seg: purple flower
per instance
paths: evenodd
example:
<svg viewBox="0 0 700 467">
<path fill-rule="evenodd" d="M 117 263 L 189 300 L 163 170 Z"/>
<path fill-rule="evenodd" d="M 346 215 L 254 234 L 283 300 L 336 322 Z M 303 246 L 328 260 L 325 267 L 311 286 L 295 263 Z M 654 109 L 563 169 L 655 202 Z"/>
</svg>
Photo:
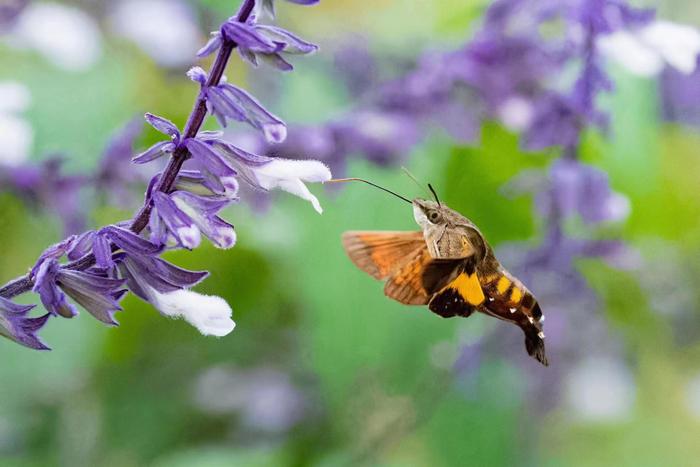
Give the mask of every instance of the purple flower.
<svg viewBox="0 0 700 467">
<path fill-rule="evenodd" d="M 235 196 L 238 188 L 238 184 L 235 178 L 237 174 L 236 170 L 224 161 L 220 154 L 213 150 L 210 144 L 205 143 L 199 139 L 187 139 L 186 145 L 191 154 L 196 165 L 202 175 L 204 176 L 205 182 L 210 190 L 218 195 L 222 195 L 231 198 Z"/>
<path fill-rule="evenodd" d="M 119 268 L 126 280 L 130 290 L 141 298 L 149 302 L 165 316 L 173 318 L 182 318 L 195 327 L 204 335 L 212 335 L 220 337 L 227 335 L 235 328 L 235 324 L 231 318 L 232 310 L 224 300 L 219 297 L 202 295 L 187 289 L 198 283 L 206 277 L 209 273 L 188 271 L 177 267 L 159 258 L 126 255 L 121 259 Z"/>
<path fill-rule="evenodd" d="M 32 276 L 36 276 L 40 265 L 47 260 L 58 260 L 72 250 L 74 244 L 82 239 L 82 235 L 79 236 L 73 235 L 55 244 L 48 247 L 39 257 L 35 266 L 31 269 L 30 273 Z"/>
<path fill-rule="evenodd" d="M 220 80 L 220 68 L 210 80 L 201 68 L 193 68 L 188 75 L 203 86 L 197 104 L 188 121 L 186 138 L 170 120 L 148 113 L 144 117 L 151 126 L 168 137 L 132 159 L 135 163 L 142 164 L 166 155 L 173 156 L 165 171 L 151 178 L 143 205 L 134 219 L 70 237 L 48 248 L 41 256 L 29 274 L 3 287 L 3 295 L 12 296 L 33 289 L 49 313 L 43 318 L 26 318 L 31 306 L 24 307 L 0 298 L 0 334 L 34 348 L 46 348 L 34 334 L 51 315 L 71 318 L 77 314 L 76 303 L 102 322 L 115 326 L 114 314 L 120 310 L 119 302 L 128 290 L 153 304 L 163 315 L 184 319 L 206 335 L 225 336 L 233 330 L 232 310 L 223 299 L 199 294 L 190 290 L 209 273 L 183 270 L 158 257 L 172 238 L 180 249 L 199 246 L 202 232 L 219 248 L 232 248 L 236 238 L 233 226 L 217 216 L 223 208 L 237 199 L 239 174 L 251 183 L 263 189 L 281 188 L 310 200 L 320 212 L 319 204 L 302 181 L 325 181 L 331 177 L 328 168 L 316 161 L 284 161 L 244 152 L 222 141 L 220 134 L 200 130 L 208 109 L 225 126 L 228 120 L 246 122 L 260 131 L 269 142 L 282 142 L 286 136 L 286 127 L 283 121 L 269 112 L 253 97 L 243 90 Z M 226 21 L 201 53 L 207 55 L 223 45 L 229 50 L 237 47 L 243 57 L 255 64 L 264 59 L 284 71 L 293 68 L 284 58 L 289 55 L 313 53 L 318 47 L 279 27 L 257 24 L 254 12 L 256 0 L 245 0 L 237 16 Z M 17 191 L 25 190 L 38 199 L 47 196 L 62 213 L 78 204 L 72 195 L 70 200 L 62 192 L 74 194 L 82 178 L 44 186 L 53 179 L 40 171 L 22 168 L 27 172 L 3 173 L 16 182 Z M 123 188 L 130 178 L 118 172 L 118 159 L 129 153 L 141 126 L 134 122 L 112 141 L 97 175 L 88 179 L 99 188 L 108 183 Z M 220 53 L 216 66 L 227 64 L 229 53 Z M 289 0 L 294 3 L 311 5 L 315 0 Z M 46 167 L 58 173 L 59 161 Z M 195 168 L 183 172 L 181 161 Z M 72 262 L 62 265 L 59 261 L 65 257 Z M 150 234 L 151 242 L 140 235 Z M 266 0 L 268 11 L 274 5 Z M 6 12 L 0 6 L 0 16 Z"/>
<path fill-rule="evenodd" d="M 167 232 L 173 236 L 181 247 L 192 250 L 197 247 L 201 240 L 200 231 L 191 219 L 184 212 L 179 209 L 170 196 L 160 192 L 154 192 L 152 195 L 154 205 L 154 209 L 151 214 L 151 221 L 153 224 L 151 228 L 154 233 L 152 237 L 152 241 L 158 241 L 163 239 L 163 225 L 167 230 Z M 153 219 L 157 215 L 159 219 Z"/>
<path fill-rule="evenodd" d="M 224 249 L 232 248 L 236 241 L 236 234 L 233 226 L 216 215 L 222 208 L 229 204 L 231 200 L 219 197 L 209 197 L 201 196 L 185 191 L 176 191 L 171 194 L 171 198 L 175 205 L 187 216 L 192 220 L 201 233 L 208 237 L 216 247 Z"/>
<path fill-rule="evenodd" d="M 195 67 L 188 72 L 188 76 L 193 80 L 200 83 L 210 113 L 215 116 L 223 127 L 227 127 L 227 120 L 246 122 L 263 133 L 267 141 L 271 143 L 281 143 L 287 136 L 286 124 L 280 119 L 265 109 L 255 98 L 245 91 L 229 83 L 223 82 L 216 86 L 206 86 L 206 73 L 200 67 Z"/>
<path fill-rule="evenodd" d="M 156 143 L 144 152 L 134 157 L 131 161 L 137 164 L 141 164 L 146 163 L 166 155 L 172 154 L 181 144 L 181 135 L 179 130 L 173 123 L 166 119 L 149 113 L 146 113 L 145 118 L 149 124 L 158 131 L 166 135 L 170 136 L 170 141 L 164 141 Z"/>
<path fill-rule="evenodd" d="M 291 71 L 294 67 L 283 57 L 289 55 L 305 55 L 315 52 L 318 47 L 281 28 L 275 26 L 255 24 L 255 17 L 245 23 L 238 22 L 235 18 L 231 18 L 222 25 L 220 32 L 214 32 L 209 42 L 198 52 L 198 56 L 203 57 L 208 55 L 220 48 L 224 40 L 237 43 L 240 55 L 256 67 L 259 61 L 263 61 L 282 71 Z"/>
<path fill-rule="evenodd" d="M 163 250 L 160 246 L 152 243 L 127 229 L 117 225 L 109 225 L 97 231 L 89 231 L 73 237 L 57 245 L 64 247 L 53 254 L 53 258 L 57 259 L 63 255 L 57 253 L 63 251 L 67 255 L 68 259 L 73 261 L 79 259 L 92 252 L 95 256 L 96 264 L 103 269 L 109 269 L 115 265 L 113 253 L 120 249 L 129 253 L 149 256 L 158 254 Z M 52 247 L 49 251 L 54 251 L 57 247 Z"/>
<path fill-rule="evenodd" d="M 118 265 L 122 274 L 127 280 L 128 289 L 140 297 L 148 301 L 147 287 L 152 288 L 161 293 L 172 292 L 184 288 L 190 288 L 199 283 L 208 276 L 208 272 L 204 271 L 199 272 L 189 271 L 178 267 L 160 258 L 152 256 L 145 256 L 126 253 L 119 255 Z"/>
<path fill-rule="evenodd" d="M 68 318 L 74 317 L 77 313 L 76 307 L 67 300 L 66 294 L 83 307 L 97 319 L 107 324 L 116 325 L 113 314 L 121 309 L 118 302 L 126 292 L 122 287 L 126 281 L 109 277 L 104 271 L 96 269 L 85 271 L 72 270 L 61 267 L 56 259 L 47 259 L 38 264 L 35 280 L 34 291 L 39 294 L 42 302 L 49 313 L 55 316 L 59 315 Z"/>
<path fill-rule="evenodd" d="M 63 289 L 73 300 L 79 304 L 97 319 L 105 324 L 114 325 L 118 324 L 114 319 L 114 314 L 123 309 L 118 305 L 121 299 L 127 291 L 123 287 L 126 281 L 109 277 L 106 272 L 96 269 L 85 271 L 76 271 L 64 268 L 60 270 L 57 276 L 57 285 Z"/>
<path fill-rule="evenodd" d="M 47 249 L 40 257 L 32 272 L 35 282 L 33 290 L 38 293 L 43 304 L 50 314 L 71 318 L 77 314 L 75 306 L 68 301 L 66 294 L 99 320 L 107 324 L 116 325 L 114 314 L 121 309 L 118 303 L 126 291 L 123 287 L 125 280 L 114 277 L 113 270 L 115 263 L 113 251 L 122 250 L 130 254 L 146 256 L 158 254 L 162 249 L 128 230 L 118 226 L 108 226 L 96 231 L 87 232 L 78 236 L 73 236 Z M 70 259 L 82 258 L 91 252 L 95 255 L 96 267 L 83 271 L 70 269 L 59 264 L 58 259 L 65 255 Z"/>
<path fill-rule="evenodd" d="M 34 308 L 34 305 L 19 305 L 4 298 L 0 298 L 0 335 L 12 340 L 27 347 L 38 350 L 47 350 L 49 349 L 36 334 L 45 324 L 50 316 L 49 314 L 36 318 L 30 318 L 26 315 Z"/>
<path fill-rule="evenodd" d="M 230 319 L 231 309 L 221 298 L 203 296 L 185 289 L 195 285 L 205 278 L 209 273 L 188 271 L 177 267 L 157 257 L 162 248 L 119 226 L 108 226 L 96 232 L 90 232 L 73 238 L 54 247 L 36 267 L 35 290 L 50 313 L 70 317 L 76 314 L 75 307 L 67 301 L 66 294 L 104 323 L 115 325 L 113 314 L 121 309 L 118 304 L 125 292 L 124 285 L 136 295 L 150 302 L 164 314 L 173 317 L 183 317 L 205 334 L 224 335 L 231 331 L 234 325 Z M 111 264 L 117 268 L 93 268 L 86 271 L 71 270 L 60 266 L 56 259 L 60 252 L 67 251 L 69 256 L 80 257 L 92 250 L 98 256 L 95 250 L 105 246 L 98 246 L 101 239 L 108 240 L 117 250 L 110 259 Z"/>
<path fill-rule="evenodd" d="M 250 153 L 220 139 L 216 139 L 209 142 L 211 146 L 230 166 L 235 168 L 239 175 L 252 186 L 266 191 L 278 188 L 311 202 L 317 212 L 322 213 L 322 209 L 318 200 L 308 189 L 303 182 L 324 182 L 331 179 L 331 172 L 325 164 L 314 160 L 293 160 L 270 157 Z"/>
<path fill-rule="evenodd" d="M 62 316 L 66 318 L 71 318 L 78 314 L 73 305 L 69 303 L 65 295 L 58 286 L 57 282 L 60 266 L 55 259 L 47 259 L 42 261 L 35 266 L 37 272 L 34 276 L 35 280 L 33 291 L 39 294 L 41 300 L 48 312 L 55 316 Z"/>
<path fill-rule="evenodd" d="M 175 190 L 184 191 L 204 196 L 213 196 L 217 194 L 213 190 L 209 188 L 209 184 L 206 179 L 199 170 L 181 170 L 179 173 L 174 186 Z M 237 200 L 238 186 L 236 179 L 234 178 L 230 180 L 235 183 L 236 187 L 233 187 L 233 197 L 229 197 L 232 201 Z"/>
</svg>

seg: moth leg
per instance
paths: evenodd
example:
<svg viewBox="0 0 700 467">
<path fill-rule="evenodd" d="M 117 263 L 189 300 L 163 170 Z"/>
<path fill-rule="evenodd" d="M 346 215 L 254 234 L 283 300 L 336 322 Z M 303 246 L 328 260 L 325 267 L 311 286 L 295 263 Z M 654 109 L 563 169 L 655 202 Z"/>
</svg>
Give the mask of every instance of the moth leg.
<svg viewBox="0 0 700 467">
<path fill-rule="evenodd" d="M 446 289 L 446 290 L 434 296 L 429 303 L 429 308 L 431 311 L 444 318 L 451 318 L 456 316 L 465 317 L 469 317 L 474 313 L 475 309 L 466 302 L 459 292 L 453 289 Z"/>
</svg>

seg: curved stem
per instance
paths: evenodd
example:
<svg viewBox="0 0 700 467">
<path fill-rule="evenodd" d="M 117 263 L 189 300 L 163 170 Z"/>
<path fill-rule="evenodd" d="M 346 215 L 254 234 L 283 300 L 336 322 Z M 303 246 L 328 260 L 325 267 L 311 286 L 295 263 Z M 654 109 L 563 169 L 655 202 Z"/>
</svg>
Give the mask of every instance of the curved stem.
<svg viewBox="0 0 700 467">
<path fill-rule="evenodd" d="M 171 191 L 182 165 L 190 156 L 189 151 L 182 145 L 174 152 L 155 189 L 166 193 Z M 237 47 L 237 43 L 225 40 L 219 50 L 208 77 L 207 86 L 215 86 L 220 82 L 233 50 Z M 197 135 L 207 115 L 206 101 L 200 92 L 198 96 L 183 132 L 183 138 L 191 138 Z M 32 289 L 35 281 L 27 274 L 9 282 L 0 288 L 0 297 L 8 299 L 19 295 Z M 152 208 L 151 198 L 147 198 L 130 225 L 130 229 L 135 233 L 139 233 L 145 229 L 148 224 Z M 256 0 L 244 0 L 236 17 L 238 22 L 246 22 L 254 10 Z M 64 266 L 69 269 L 80 270 L 87 269 L 95 264 L 95 257 L 91 254 Z"/>
</svg>

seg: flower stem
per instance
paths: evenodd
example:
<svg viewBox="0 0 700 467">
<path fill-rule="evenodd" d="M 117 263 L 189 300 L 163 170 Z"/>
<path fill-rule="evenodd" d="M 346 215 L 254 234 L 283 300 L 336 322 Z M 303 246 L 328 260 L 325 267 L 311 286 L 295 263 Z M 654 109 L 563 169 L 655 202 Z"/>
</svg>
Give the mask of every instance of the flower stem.
<svg viewBox="0 0 700 467">
<path fill-rule="evenodd" d="M 178 174 L 184 163 L 190 156 L 189 151 L 183 145 L 174 152 L 155 189 L 167 193 L 171 191 Z M 237 43 L 227 40 L 224 35 L 224 42 L 218 53 L 210 71 L 207 86 L 215 86 L 220 82 L 233 50 L 237 47 Z M 198 96 L 183 132 L 183 138 L 192 138 L 197 135 L 207 115 L 206 102 L 201 92 Z M 9 299 L 31 290 L 34 284 L 34 279 L 27 274 L 9 282 L 0 288 L 0 297 Z M 139 233 L 145 229 L 148 224 L 152 208 L 152 202 L 149 196 L 133 220 L 129 228 L 135 233 Z M 90 254 L 78 260 L 67 264 L 65 268 L 75 270 L 84 270 L 92 267 L 95 263 L 94 255 Z M 236 17 L 239 22 L 246 22 L 254 10 L 256 0 L 244 0 Z"/>
</svg>

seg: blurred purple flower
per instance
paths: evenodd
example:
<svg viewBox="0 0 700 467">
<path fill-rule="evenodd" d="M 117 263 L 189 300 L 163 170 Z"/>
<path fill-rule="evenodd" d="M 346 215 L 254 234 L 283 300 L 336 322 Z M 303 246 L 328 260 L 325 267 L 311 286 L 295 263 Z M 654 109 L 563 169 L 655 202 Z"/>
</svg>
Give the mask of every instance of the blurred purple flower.
<svg viewBox="0 0 700 467">
<path fill-rule="evenodd" d="M 563 218 L 578 214 L 586 223 L 593 224 L 610 221 L 614 222 L 624 220 L 628 215 L 630 210 L 629 201 L 623 196 L 612 191 L 610 187 L 608 177 L 605 172 L 572 159 L 565 158 L 554 161 L 549 174 L 549 187 L 542 189 L 537 196 L 537 205 L 541 214 L 546 218 L 554 216 L 559 216 Z"/>
<path fill-rule="evenodd" d="M 142 123 L 140 118 L 135 118 L 130 121 L 110 139 L 104 151 L 94 179 L 95 187 L 99 193 L 105 194 L 111 202 L 127 207 L 135 197 L 133 192 L 137 186 L 142 187 L 146 180 L 144 173 L 129 163 L 134 154 L 135 142 L 142 132 Z"/>
<path fill-rule="evenodd" d="M 0 172 L 0 181 L 4 186 L 9 187 L 21 197 L 34 206 L 40 206 L 50 212 L 56 213 L 63 223 L 65 233 L 70 234 L 82 231 L 86 222 L 81 197 L 81 190 L 87 183 L 86 177 L 79 175 L 62 175 L 61 170 L 63 159 L 55 156 L 37 165 L 28 164 L 6 168 Z"/>
<path fill-rule="evenodd" d="M 662 115 L 665 120 L 700 127 L 700 56 L 698 56 L 696 64 L 696 69 L 694 73 L 689 75 L 684 74 L 674 69 L 668 68 L 663 72 L 660 82 Z"/>
<path fill-rule="evenodd" d="M 349 157 L 364 157 L 376 164 L 384 166 L 395 165 L 408 158 L 411 151 L 422 138 L 422 129 L 419 122 L 411 117 L 398 112 L 369 109 L 365 110 L 359 109 L 342 118 L 317 126 L 312 125 L 294 127 L 286 141 L 279 144 L 270 144 L 262 138 L 249 133 L 226 133 L 224 137 L 234 145 L 244 149 L 248 152 L 262 154 L 272 159 L 277 158 L 296 159 L 303 158 L 305 154 L 312 154 L 314 158 L 324 163 L 335 173 L 343 171 Z"/>
<path fill-rule="evenodd" d="M 5 0 L 0 6 L 0 34 L 1 34 L 8 30 L 14 23 L 25 7 L 29 4 L 29 0 Z"/>
<path fill-rule="evenodd" d="M 247 429 L 274 434 L 289 431 L 307 416 L 310 408 L 307 397 L 292 381 L 289 375 L 275 368 L 255 368 L 247 370 L 230 369 L 218 367 L 207 370 L 197 380 L 194 396 L 197 406 L 208 413 L 217 414 L 240 414 L 244 425 Z"/>
<path fill-rule="evenodd" d="M 362 96 L 367 93 L 377 84 L 379 77 L 379 67 L 378 60 L 372 55 L 368 49 L 367 41 L 363 38 L 359 37 L 352 37 L 347 44 L 343 44 L 334 54 L 333 61 L 333 66 L 336 78 L 342 81 L 352 96 L 357 97 Z"/>
<path fill-rule="evenodd" d="M 346 118 L 330 124 L 337 145 L 336 154 L 346 156 L 353 153 L 363 154 L 369 160 L 380 165 L 389 165 L 406 159 L 411 150 L 421 138 L 418 123 L 412 118 L 396 113 L 373 111 L 359 111 L 350 115 Z"/>
<path fill-rule="evenodd" d="M 529 150 L 540 150 L 555 146 L 569 149 L 577 147 L 584 122 L 581 119 L 570 98 L 556 93 L 545 93 L 533 103 L 531 123 L 523 135 L 523 146 Z"/>
</svg>

